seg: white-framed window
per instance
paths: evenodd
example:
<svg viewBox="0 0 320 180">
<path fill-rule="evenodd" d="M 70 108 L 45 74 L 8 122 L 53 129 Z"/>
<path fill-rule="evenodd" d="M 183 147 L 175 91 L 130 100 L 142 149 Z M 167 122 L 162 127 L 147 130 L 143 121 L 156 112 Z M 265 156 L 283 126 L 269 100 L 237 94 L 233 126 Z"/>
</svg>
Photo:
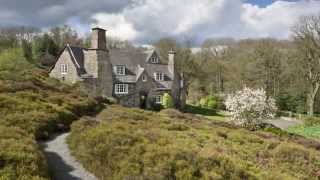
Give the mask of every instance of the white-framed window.
<svg viewBox="0 0 320 180">
<path fill-rule="evenodd" d="M 60 70 L 61 74 L 66 74 L 68 71 L 68 65 L 66 64 L 61 64 L 60 66 Z"/>
<path fill-rule="evenodd" d="M 155 98 L 155 103 L 157 104 L 161 104 L 162 102 L 162 96 L 160 95 L 156 95 Z"/>
<path fill-rule="evenodd" d="M 115 71 L 116 75 L 125 75 L 125 66 L 123 65 L 118 65 L 115 67 Z"/>
<path fill-rule="evenodd" d="M 151 57 L 151 63 L 158 63 L 158 58 L 156 57 Z"/>
<path fill-rule="evenodd" d="M 156 81 L 163 81 L 164 79 L 164 74 L 161 72 L 156 72 L 155 74 L 154 72 L 154 77 Z"/>
<path fill-rule="evenodd" d="M 128 84 L 115 84 L 115 94 L 128 94 Z"/>
<path fill-rule="evenodd" d="M 142 81 L 145 82 L 147 81 L 147 76 L 146 75 L 142 75 Z"/>
</svg>

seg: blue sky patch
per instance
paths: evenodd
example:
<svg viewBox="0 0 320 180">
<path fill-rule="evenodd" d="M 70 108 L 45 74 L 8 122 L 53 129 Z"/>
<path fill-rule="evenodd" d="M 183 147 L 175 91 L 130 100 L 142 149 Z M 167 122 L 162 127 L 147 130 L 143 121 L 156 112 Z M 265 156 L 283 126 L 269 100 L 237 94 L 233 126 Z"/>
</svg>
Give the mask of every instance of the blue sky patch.
<svg viewBox="0 0 320 180">
<path fill-rule="evenodd" d="M 246 0 L 246 2 L 249 2 L 247 3 L 258 5 L 260 7 L 265 7 L 271 4 L 276 1 L 278 0 Z M 285 1 L 293 2 L 300 1 L 298 0 L 287 0 Z"/>
</svg>

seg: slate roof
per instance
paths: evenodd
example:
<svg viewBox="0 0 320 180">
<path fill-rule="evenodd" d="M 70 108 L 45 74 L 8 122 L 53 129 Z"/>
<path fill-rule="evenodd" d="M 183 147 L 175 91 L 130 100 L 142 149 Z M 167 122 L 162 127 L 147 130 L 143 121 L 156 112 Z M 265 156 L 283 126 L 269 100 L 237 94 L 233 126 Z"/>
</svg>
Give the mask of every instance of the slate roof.
<svg viewBox="0 0 320 180">
<path fill-rule="evenodd" d="M 121 65 L 125 65 L 126 69 L 126 75 L 120 75 L 122 76 L 116 75 L 115 78 L 115 82 L 130 83 L 136 83 L 144 71 L 151 77 L 153 78 L 155 72 L 161 72 L 165 74 L 165 81 L 160 82 L 156 82 L 157 88 L 162 89 L 170 89 L 172 85 L 172 78 L 173 80 L 172 74 L 169 73 L 167 64 L 160 64 L 162 63 L 154 64 L 147 62 L 155 52 L 154 50 L 143 51 L 135 49 L 112 49 L 108 52 L 110 53 L 110 58 L 112 66 Z M 84 48 L 67 45 L 68 50 L 77 68 L 78 73 L 81 77 L 85 77 L 89 78 L 90 77 L 86 72 L 84 66 L 84 54 L 86 50 Z"/>
<path fill-rule="evenodd" d="M 120 65 L 125 65 L 126 69 L 126 76 L 116 76 L 116 81 L 126 83 L 135 83 L 139 79 L 141 75 L 145 72 L 151 77 L 153 78 L 155 72 L 161 72 L 165 74 L 165 81 L 156 81 L 156 85 L 158 89 L 170 89 L 172 85 L 172 78 L 173 80 L 172 74 L 169 73 L 167 64 L 160 64 L 162 63 L 154 64 L 147 62 L 155 52 L 154 50 L 143 51 L 139 50 L 131 49 L 111 49 L 110 52 L 110 56 L 111 62 L 113 66 Z"/>
<path fill-rule="evenodd" d="M 80 47 L 76 47 L 68 45 L 66 47 L 69 52 L 71 56 L 72 61 L 73 61 L 76 66 L 77 71 L 79 75 L 87 74 L 86 73 L 84 66 L 84 49 Z"/>
</svg>

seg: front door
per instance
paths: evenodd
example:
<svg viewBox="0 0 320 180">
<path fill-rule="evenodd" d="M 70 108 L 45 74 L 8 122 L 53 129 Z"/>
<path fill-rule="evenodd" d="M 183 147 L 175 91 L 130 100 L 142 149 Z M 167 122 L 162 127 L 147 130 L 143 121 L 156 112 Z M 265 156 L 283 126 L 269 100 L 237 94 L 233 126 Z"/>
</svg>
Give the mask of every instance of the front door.
<svg viewBox="0 0 320 180">
<path fill-rule="evenodd" d="M 148 94 L 144 92 L 140 92 L 140 108 L 145 109 L 146 109 L 147 95 Z"/>
</svg>

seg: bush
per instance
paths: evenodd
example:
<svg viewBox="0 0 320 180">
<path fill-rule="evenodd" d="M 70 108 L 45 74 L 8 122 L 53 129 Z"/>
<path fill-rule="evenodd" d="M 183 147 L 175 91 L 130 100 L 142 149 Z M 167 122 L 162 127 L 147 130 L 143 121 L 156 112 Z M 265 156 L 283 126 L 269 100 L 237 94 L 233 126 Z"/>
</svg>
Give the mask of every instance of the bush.
<svg viewBox="0 0 320 180">
<path fill-rule="evenodd" d="M 173 105 L 173 100 L 171 96 L 172 95 L 170 95 L 167 93 L 166 92 L 163 96 L 162 103 L 163 108 L 168 109 L 169 108 L 173 108 L 174 104 Z"/>
<path fill-rule="evenodd" d="M 88 114 L 98 111 L 101 106 L 97 100 L 86 97 L 75 88 L 70 86 L 64 85 L 55 80 L 49 78 L 47 72 L 37 68 L 24 59 L 20 49 L 9 49 L 0 54 L 0 127 L 0 179 L 12 180 L 19 179 L 48 179 L 47 165 L 44 156 L 40 150 L 35 140 L 46 138 L 59 129 L 58 124 L 62 124 L 67 127 L 76 119 L 81 115 Z"/>
<path fill-rule="evenodd" d="M 77 121 L 72 126 L 71 134 L 68 138 L 69 145 L 73 154 L 87 169 L 101 179 L 196 179 L 312 179 L 316 180 L 319 176 L 317 172 L 320 167 L 320 152 L 291 142 L 287 139 L 283 140 L 275 135 L 269 139 L 247 130 L 226 127 L 200 118 L 193 120 L 188 115 L 172 109 L 167 109 L 157 113 L 112 105 L 97 117 L 99 121 L 94 122 L 86 120 Z M 143 117 L 137 122 L 133 117 L 137 114 Z M 291 170 L 297 168 L 301 169 L 296 171 Z"/>
<path fill-rule="evenodd" d="M 305 126 L 309 127 L 312 126 L 320 126 L 320 118 L 316 117 L 308 117 L 308 118 L 304 120 Z"/>
<path fill-rule="evenodd" d="M 218 98 L 215 96 L 209 96 L 201 98 L 199 103 L 202 108 L 215 109 L 217 108 L 218 102 Z"/>
<path fill-rule="evenodd" d="M 238 124 L 251 129 L 256 129 L 259 124 L 263 123 L 263 120 L 269 118 L 273 118 L 277 109 L 275 105 L 275 101 L 272 97 L 267 98 L 266 93 L 263 89 L 256 90 L 248 88 L 244 88 L 243 90 L 239 91 L 234 94 L 228 96 L 225 103 L 227 108 L 231 113 L 231 120 L 237 124 Z"/>
<path fill-rule="evenodd" d="M 4 126 L 0 126 L 0 179 L 12 180 L 19 179 L 49 179 L 47 172 L 47 167 L 46 162 L 44 157 L 40 151 L 37 144 L 33 138 L 33 137 L 24 131 L 18 128 L 8 127 Z"/>
</svg>

